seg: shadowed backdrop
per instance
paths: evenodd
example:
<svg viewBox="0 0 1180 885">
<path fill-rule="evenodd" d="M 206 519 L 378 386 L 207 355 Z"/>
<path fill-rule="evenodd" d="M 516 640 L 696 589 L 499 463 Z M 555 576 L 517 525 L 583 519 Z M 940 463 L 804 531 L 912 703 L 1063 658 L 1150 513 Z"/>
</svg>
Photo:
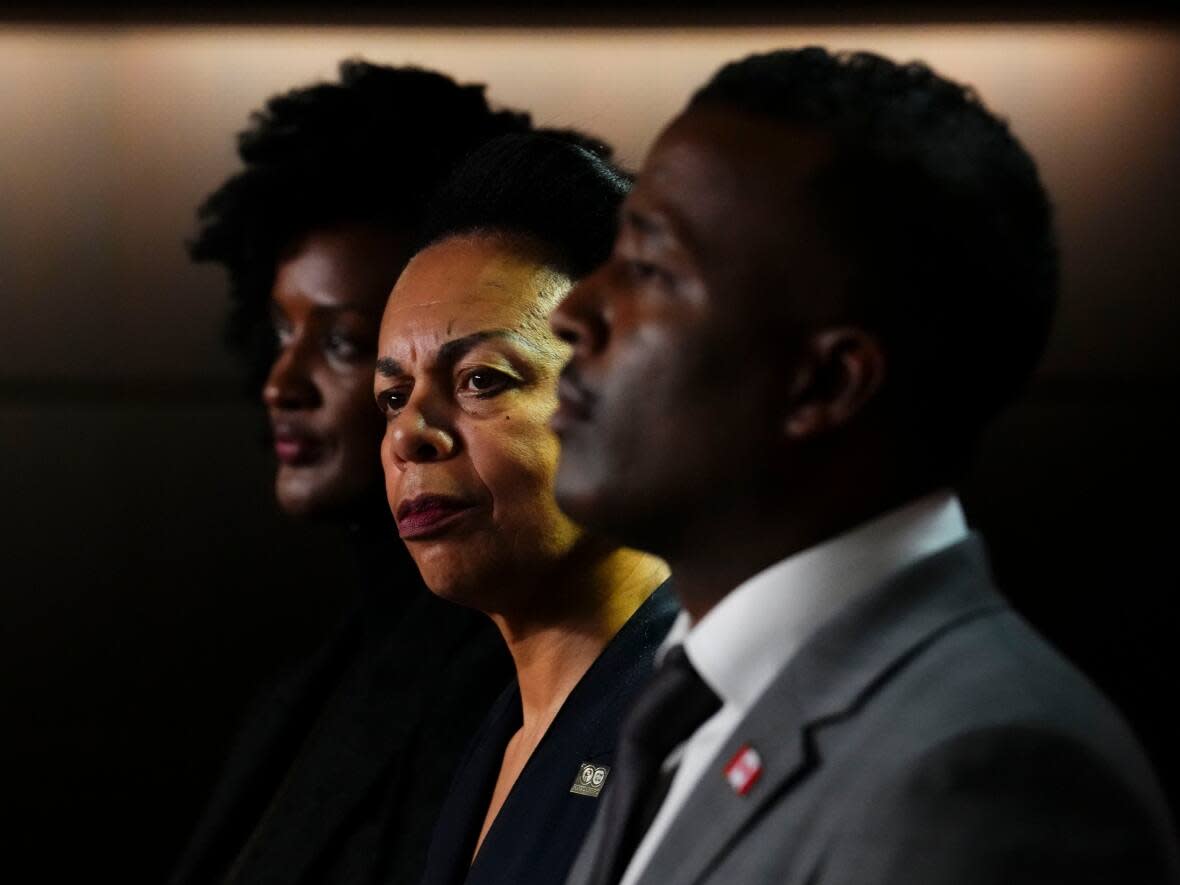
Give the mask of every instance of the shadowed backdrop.
<svg viewBox="0 0 1180 885">
<path fill-rule="evenodd" d="M 199 200 L 235 168 L 234 135 L 269 94 L 333 74 L 343 57 L 428 66 L 487 86 L 492 102 L 531 110 L 539 124 L 585 128 L 613 141 L 623 164 L 637 167 L 650 141 L 695 87 L 725 60 L 770 47 L 814 43 L 925 60 L 945 75 L 973 84 L 1036 156 L 1057 209 L 1064 264 L 1063 301 L 1047 357 L 1029 394 L 994 426 L 965 493 L 968 516 L 988 538 L 1002 586 L 1026 614 L 1115 698 L 1144 739 L 1175 803 L 1180 729 L 1166 722 L 1175 660 L 1168 603 L 1178 587 L 1172 553 L 1178 478 L 1180 230 L 1180 28 L 1101 16 L 1090 21 L 709 26 L 433 26 L 378 23 L 368 27 L 71 21 L 0 21 L 0 497 L 4 505 L 0 583 L 0 701 L 12 846 L 28 852 L 50 880 L 102 870 L 119 871 L 121 881 L 160 881 L 195 818 L 244 706 L 264 682 L 317 644 L 355 583 L 332 539 L 280 519 L 271 500 L 272 462 L 262 443 L 260 415 L 220 342 L 226 283 L 218 267 L 191 265 L 183 249 Z"/>
</svg>

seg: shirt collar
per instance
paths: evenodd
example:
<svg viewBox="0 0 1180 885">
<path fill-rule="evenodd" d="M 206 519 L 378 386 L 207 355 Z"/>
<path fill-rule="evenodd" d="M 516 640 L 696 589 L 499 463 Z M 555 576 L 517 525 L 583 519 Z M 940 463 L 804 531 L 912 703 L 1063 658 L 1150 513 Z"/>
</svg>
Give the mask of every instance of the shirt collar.
<svg viewBox="0 0 1180 885">
<path fill-rule="evenodd" d="M 877 586 L 908 565 L 966 538 L 967 526 L 958 498 L 948 490 L 939 490 L 776 563 L 738 585 L 695 626 L 682 610 L 657 655 L 658 663 L 672 646 L 683 642 L 688 657 L 703 678 L 725 703 L 737 707 L 744 715 L 802 644 L 826 621 L 853 598 Z"/>
</svg>

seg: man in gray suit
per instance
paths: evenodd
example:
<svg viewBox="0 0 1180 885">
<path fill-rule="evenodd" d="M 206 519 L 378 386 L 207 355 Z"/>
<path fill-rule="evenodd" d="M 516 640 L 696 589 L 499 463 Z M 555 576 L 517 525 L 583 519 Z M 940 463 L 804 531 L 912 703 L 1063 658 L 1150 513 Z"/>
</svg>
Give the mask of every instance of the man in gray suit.
<svg viewBox="0 0 1180 885">
<path fill-rule="evenodd" d="M 568 882 L 578 885 L 671 885 L 675 883 L 1163 883 L 1177 880 L 1176 835 L 1146 757 L 1111 704 L 1014 612 L 992 586 L 982 541 L 967 529 L 953 488 L 985 423 L 1020 391 L 1044 348 L 1056 297 L 1057 265 L 1050 209 L 1033 162 L 1007 128 L 968 91 L 921 66 L 812 48 L 751 57 L 722 68 L 659 137 L 628 200 L 613 258 L 571 293 L 551 322 L 573 349 L 552 425 L 563 441 L 557 497 L 574 519 L 669 560 L 684 612 L 664 645 L 661 668 L 627 720 L 615 769 L 605 774 L 603 806 Z"/>
</svg>

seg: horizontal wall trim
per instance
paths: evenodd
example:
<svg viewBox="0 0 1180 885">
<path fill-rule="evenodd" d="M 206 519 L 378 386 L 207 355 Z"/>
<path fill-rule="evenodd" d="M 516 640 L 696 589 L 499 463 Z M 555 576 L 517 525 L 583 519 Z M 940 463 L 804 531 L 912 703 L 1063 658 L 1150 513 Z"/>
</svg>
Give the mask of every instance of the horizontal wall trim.
<svg viewBox="0 0 1180 885">
<path fill-rule="evenodd" d="M 423 4 L 353 0 L 341 3 L 258 3 L 208 2 L 181 3 L 174 2 L 97 4 L 76 2 L 5 4 L 0 21 L 83 25 L 210 24 L 491 27 L 707 27 L 760 24 L 824 26 L 835 25 L 1033 22 L 1133 22 L 1154 23 L 1180 20 L 1180 11 L 1148 0 L 1117 2 L 1030 3 L 1011 0 L 949 4 L 930 0 L 888 3 L 798 4 L 754 0 L 720 7 L 712 0 L 698 0 L 633 7 L 623 3 L 587 4 L 573 0 L 552 0 L 547 4 L 446 2 Z"/>
<path fill-rule="evenodd" d="M 147 381 L 139 379 L 88 381 L 65 379 L 0 379 L 0 404 L 42 404 L 95 402 L 102 403 L 165 403 L 170 402 L 201 403 L 223 403 L 245 401 L 252 398 L 243 384 L 232 380 L 196 378 L 159 381 Z"/>
<path fill-rule="evenodd" d="M 138 379 L 93 381 L 62 379 L 0 379 L 0 404 L 116 403 L 165 404 L 172 402 L 195 403 L 238 403 L 251 401 L 254 397 L 243 384 L 232 380 L 193 378 L 150 382 Z M 1124 376 L 1075 374 L 1046 376 L 1038 379 L 1030 386 L 1024 398 L 1037 401 L 1073 401 L 1089 399 L 1139 401 L 1174 401 L 1180 390 L 1180 377 L 1158 376 Z"/>
</svg>

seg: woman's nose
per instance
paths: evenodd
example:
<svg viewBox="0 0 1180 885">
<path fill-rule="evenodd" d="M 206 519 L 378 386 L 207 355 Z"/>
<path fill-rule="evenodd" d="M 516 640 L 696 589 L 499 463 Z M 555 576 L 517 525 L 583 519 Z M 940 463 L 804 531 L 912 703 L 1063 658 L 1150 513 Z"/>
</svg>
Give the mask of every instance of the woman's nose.
<svg viewBox="0 0 1180 885">
<path fill-rule="evenodd" d="M 320 395 L 312 377 L 309 357 L 299 342 L 292 342 L 280 349 L 263 386 L 262 399 L 267 408 L 290 410 L 313 408 L 320 404 Z"/>
<path fill-rule="evenodd" d="M 388 431 L 392 438 L 392 451 L 398 463 L 416 463 L 445 460 L 453 455 L 456 449 L 456 435 L 440 421 L 431 419 L 423 408 L 411 408 L 408 404 L 389 426 Z"/>
</svg>

